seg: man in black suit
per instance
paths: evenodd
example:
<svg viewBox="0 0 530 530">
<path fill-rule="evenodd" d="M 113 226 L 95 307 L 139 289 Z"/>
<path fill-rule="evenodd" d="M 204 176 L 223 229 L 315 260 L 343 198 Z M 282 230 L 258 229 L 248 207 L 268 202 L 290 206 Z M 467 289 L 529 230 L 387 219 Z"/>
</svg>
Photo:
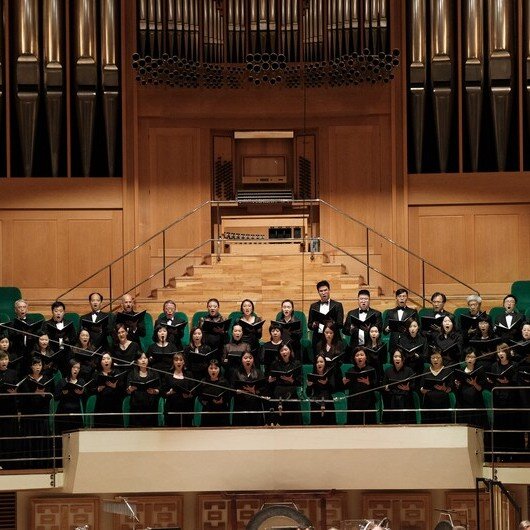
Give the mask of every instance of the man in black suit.
<svg viewBox="0 0 530 530">
<path fill-rule="evenodd" d="M 175 316 L 177 308 L 175 300 L 166 300 L 163 305 L 163 314 L 158 318 L 156 320 L 154 325 L 155 329 L 159 326 L 165 326 L 168 331 L 168 341 L 173 343 L 179 352 L 183 347 L 182 340 L 187 322 Z"/>
<path fill-rule="evenodd" d="M 446 295 L 440 292 L 434 292 L 431 297 L 432 309 L 427 309 L 423 311 L 421 317 L 441 318 L 447 316 L 453 316 L 450 312 L 446 311 L 444 307 L 447 300 Z M 422 329 L 422 333 L 430 343 L 434 338 L 434 337 L 441 333 L 441 325 L 432 324 L 428 329 Z"/>
<path fill-rule="evenodd" d="M 389 320 L 405 321 L 409 319 L 413 319 L 418 320 L 418 314 L 416 310 L 407 306 L 408 296 L 408 290 L 404 288 L 396 289 L 395 295 L 396 297 L 396 307 L 387 311 L 384 326 L 385 333 L 390 333 L 389 346 L 391 357 L 397 345 L 401 333 L 397 332 L 390 332 L 389 325 Z"/>
<path fill-rule="evenodd" d="M 140 347 L 141 345 L 140 339 L 146 335 L 145 313 L 139 317 L 135 309 L 135 300 L 133 296 L 129 294 L 125 294 L 121 299 L 122 311 L 115 315 L 118 322 L 124 322 L 127 328 L 129 340 L 136 342 Z"/>
<path fill-rule="evenodd" d="M 89 332 L 92 344 L 102 352 L 109 351 L 108 334 L 111 327 L 109 320 L 109 313 L 101 311 L 101 306 L 104 299 L 102 293 L 94 292 L 89 295 L 88 300 L 92 311 L 80 317 L 80 330 L 84 328 Z"/>
<path fill-rule="evenodd" d="M 504 313 L 496 316 L 494 324 L 494 330 L 496 335 L 504 340 L 512 340 L 516 341 L 521 339 L 521 332 L 525 319 L 523 315 L 516 310 L 517 298 L 512 294 L 508 294 L 503 300 Z"/>
<path fill-rule="evenodd" d="M 373 325 L 377 326 L 381 333 L 383 325 L 381 312 L 370 308 L 370 292 L 366 289 L 361 289 L 358 293 L 358 308 L 348 311 L 343 329 L 345 335 L 351 336 L 351 340 L 350 344 L 352 347 L 361 346 L 370 341 L 368 336 L 369 328 Z M 365 325 L 360 325 L 359 321 L 363 322 L 370 321 Z"/>
<path fill-rule="evenodd" d="M 314 318 L 318 312 L 322 315 L 329 315 L 328 320 L 332 320 L 336 324 L 338 329 L 342 328 L 344 317 L 344 311 L 341 303 L 330 298 L 330 285 L 328 281 L 322 279 L 316 286 L 320 300 L 311 304 L 309 314 L 308 323 L 308 327 L 312 332 L 312 344 L 313 354 L 315 355 L 317 350 L 318 344 L 323 338 L 323 330 L 324 326 L 322 322 Z"/>
</svg>

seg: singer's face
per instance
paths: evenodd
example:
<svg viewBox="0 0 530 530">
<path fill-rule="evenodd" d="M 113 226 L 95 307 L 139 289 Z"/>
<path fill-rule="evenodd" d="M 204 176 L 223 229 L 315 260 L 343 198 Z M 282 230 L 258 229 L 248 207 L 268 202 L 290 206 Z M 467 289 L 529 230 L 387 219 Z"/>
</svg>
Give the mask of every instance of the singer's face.
<svg viewBox="0 0 530 530">
<path fill-rule="evenodd" d="M 39 346 L 41 349 L 45 349 L 48 347 L 49 343 L 49 337 L 46 335 L 43 335 L 38 338 Z"/>
<path fill-rule="evenodd" d="M 315 365 L 318 373 L 323 373 L 325 368 L 325 361 L 324 357 L 320 356 L 319 356 L 316 361 Z"/>
<path fill-rule="evenodd" d="M 275 342 L 279 342 L 281 339 L 281 330 L 277 328 L 273 328 L 270 333 L 271 337 L 271 340 Z"/>
<path fill-rule="evenodd" d="M 369 306 L 370 300 L 370 298 L 366 295 L 360 295 L 358 298 L 358 302 L 359 308 L 363 310 L 367 310 Z"/>
<path fill-rule="evenodd" d="M 355 354 L 354 359 L 358 367 L 362 367 L 366 366 L 366 354 L 362 349 Z"/>
<path fill-rule="evenodd" d="M 443 320 L 442 322 L 442 326 L 445 333 L 450 333 L 453 329 L 453 323 L 450 318 L 446 316 Z"/>
<path fill-rule="evenodd" d="M 5 337 L 0 340 L 0 351 L 7 352 L 9 348 L 9 342 L 8 338 L 5 338 Z"/>
<path fill-rule="evenodd" d="M 530 340 L 530 324 L 525 324 L 522 329 L 522 336 L 524 340 Z"/>
<path fill-rule="evenodd" d="M 286 363 L 290 360 L 291 352 L 290 348 L 287 346 L 283 346 L 280 350 L 280 355 L 283 361 Z"/>
<path fill-rule="evenodd" d="M 239 340 L 242 338 L 243 332 L 242 327 L 238 325 L 235 325 L 233 328 L 232 333 L 234 340 L 238 341 Z"/>
<path fill-rule="evenodd" d="M 376 326 L 372 326 L 370 329 L 369 334 L 370 334 L 370 338 L 375 341 L 376 340 L 379 338 L 380 334 L 379 330 Z"/>
<path fill-rule="evenodd" d="M 393 361 L 394 365 L 396 368 L 400 368 L 403 364 L 403 358 L 401 352 L 397 351 L 393 354 Z"/>
</svg>

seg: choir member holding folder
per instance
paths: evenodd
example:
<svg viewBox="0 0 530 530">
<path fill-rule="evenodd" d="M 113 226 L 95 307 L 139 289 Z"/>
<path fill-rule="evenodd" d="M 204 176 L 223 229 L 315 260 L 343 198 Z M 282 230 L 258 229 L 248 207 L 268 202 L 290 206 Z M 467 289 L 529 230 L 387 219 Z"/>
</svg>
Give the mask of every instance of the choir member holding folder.
<svg viewBox="0 0 530 530">
<path fill-rule="evenodd" d="M 301 425 L 300 404 L 298 398 L 298 389 L 302 383 L 301 375 L 302 367 L 299 361 L 295 359 L 293 351 L 289 343 L 282 343 L 277 359 L 272 363 L 268 379 L 271 395 L 274 400 L 276 411 L 274 418 L 271 418 L 272 423 L 284 425 Z"/>
<path fill-rule="evenodd" d="M 89 295 L 88 299 L 91 310 L 88 314 L 81 315 L 80 320 L 80 330 L 85 328 L 89 332 L 91 341 L 94 345 L 96 349 L 101 347 L 101 351 L 107 351 L 109 347 L 108 336 L 110 328 L 111 330 L 110 314 L 102 311 L 101 306 L 104 298 L 99 292 L 94 292 Z"/>
<path fill-rule="evenodd" d="M 434 347 L 440 350 L 446 362 L 450 364 L 461 361 L 462 359 L 463 340 L 460 332 L 456 331 L 454 321 L 452 316 L 446 315 L 441 322 L 441 332 L 435 336 L 432 343 Z"/>
<path fill-rule="evenodd" d="M 228 331 L 231 323 L 231 319 L 224 319 L 219 311 L 220 305 L 219 300 L 215 298 L 210 298 L 207 303 L 207 315 L 199 320 L 199 326 L 203 332 L 204 342 L 213 350 L 222 351 L 224 345 L 228 340 Z"/>
<path fill-rule="evenodd" d="M 191 339 L 189 344 L 184 350 L 184 356 L 186 361 L 186 365 L 191 371 L 194 379 L 200 380 L 207 376 L 207 371 L 211 358 L 219 358 L 219 351 L 212 351 L 209 345 L 205 344 L 202 329 L 198 327 L 193 327 L 191 330 Z"/>
<path fill-rule="evenodd" d="M 266 381 L 262 373 L 254 364 L 254 357 L 250 351 L 244 353 L 241 359 L 239 367 L 232 373 L 232 385 L 236 391 L 234 398 L 234 412 L 232 420 L 232 425 L 237 426 L 261 426 L 265 424 L 263 403 L 259 396 L 260 396 L 266 387 Z"/>
<path fill-rule="evenodd" d="M 312 372 L 307 374 L 306 391 L 311 403 L 311 424 L 316 425 L 333 425 L 336 423 L 333 399 L 333 393 L 337 391 L 337 383 L 339 383 L 339 388 L 342 388 L 342 381 L 337 381 L 335 368 L 332 363 L 328 363 L 325 356 L 320 352 L 315 359 Z"/>
<path fill-rule="evenodd" d="M 7 459 L 0 462 L 0 466 L 6 469 L 13 469 L 20 465 L 15 462 L 9 462 L 9 459 L 18 457 L 17 450 L 18 441 L 10 438 L 19 436 L 18 432 L 17 403 L 15 396 L 18 387 L 17 385 L 18 379 L 16 371 L 9 367 L 9 357 L 8 353 L 4 351 L 0 351 L 0 453 L 2 459 Z"/>
<path fill-rule="evenodd" d="M 192 393 L 192 389 L 197 385 L 191 378 L 192 374 L 186 368 L 185 356 L 182 352 L 178 352 L 173 355 L 173 369 L 171 373 L 165 375 L 163 381 L 162 393 L 165 398 L 165 424 L 169 427 L 191 427 L 192 425 L 195 397 Z"/>
<path fill-rule="evenodd" d="M 221 375 L 221 369 L 220 364 L 217 358 L 212 358 L 209 362 L 207 370 L 207 375 L 193 391 L 198 392 L 198 397 L 202 405 L 201 426 L 206 427 L 217 427 L 228 426 L 230 422 L 229 408 L 232 395 L 231 388 L 227 379 Z"/>
<path fill-rule="evenodd" d="M 308 327 L 312 334 L 312 342 L 313 356 L 317 353 L 318 344 L 323 339 L 324 324 L 326 321 L 331 320 L 336 323 L 339 328 L 342 328 L 344 319 L 344 310 L 341 303 L 330 298 L 330 285 L 328 281 L 322 279 L 316 286 L 320 300 L 311 304 L 308 319 Z"/>
<path fill-rule="evenodd" d="M 109 353 L 105 353 L 100 357 L 99 368 L 95 375 L 95 381 L 92 387 L 96 395 L 96 400 L 94 412 L 96 413 L 93 423 L 95 428 L 118 428 L 123 426 L 122 409 L 122 403 L 125 392 L 125 385 L 127 374 L 125 370 L 115 369 L 113 360 Z"/>
<path fill-rule="evenodd" d="M 161 384 L 158 372 L 148 368 L 148 359 L 145 353 L 139 351 L 135 357 L 135 367 L 128 373 L 126 391 L 131 396 L 130 403 L 130 416 L 129 425 L 136 427 L 153 427 L 158 425 L 158 404 Z M 135 413 L 146 413 L 144 414 L 133 414 Z"/>
<path fill-rule="evenodd" d="M 25 459 L 25 468 L 45 468 L 52 467 L 52 448 L 51 435 L 48 415 L 50 408 L 50 403 L 54 390 L 53 379 L 48 375 L 43 375 L 42 371 L 43 365 L 40 357 L 34 357 L 30 363 L 28 375 L 20 383 L 17 390 L 19 394 L 26 394 L 19 396 L 20 426 L 21 435 L 23 438 L 22 447 Z"/>
<path fill-rule="evenodd" d="M 362 347 L 357 347 L 353 353 L 354 365 L 348 369 L 343 379 L 343 385 L 348 390 L 347 404 L 348 408 L 347 417 L 347 424 L 354 425 L 367 425 L 376 423 L 375 405 L 375 395 L 372 389 L 377 386 L 377 374 L 375 368 L 368 365 L 368 359 L 366 353 Z"/>
<path fill-rule="evenodd" d="M 155 326 L 152 339 L 153 343 L 148 348 L 146 352 L 151 367 L 156 370 L 164 372 L 169 372 L 173 365 L 173 356 L 176 351 L 176 345 L 168 340 L 168 331 L 167 327 L 161 324 Z"/>
<path fill-rule="evenodd" d="M 482 393 L 486 380 L 484 369 L 482 365 L 477 365 L 475 351 L 471 348 L 467 348 L 465 358 L 465 367 L 461 369 L 455 369 L 453 373 L 457 409 L 456 414 L 457 422 L 467 424 L 481 428 L 487 428 L 487 424 Z M 476 409 L 474 410 L 461 410 L 459 409 Z"/>
<path fill-rule="evenodd" d="M 260 340 L 262 336 L 262 329 L 265 321 L 255 314 L 255 310 L 254 303 L 248 299 L 242 301 L 240 308 L 242 315 L 237 322 L 242 326 L 243 334 L 242 340 L 249 344 L 251 351 L 255 357 L 259 352 L 260 344 Z"/>
<path fill-rule="evenodd" d="M 291 342 L 294 353 L 296 359 L 301 360 L 302 358 L 301 341 L 302 335 L 301 322 L 294 314 L 294 301 L 287 299 L 281 302 L 281 312 L 282 314 L 278 322 L 282 333 L 282 340 L 285 342 L 289 341 Z"/>
<path fill-rule="evenodd" d="M 441 410 L 439 411 L 427 409 L 450 409 L 450 403 L 449 392 L 451 392 L 453 381 L 452 374 L 452 370 L 444 366 L 443 358 L 440 350 L 433 349 L 430 356 L 430 366 L 428 370 L 421 379 L 420 386 L 420 390 L 423 397 L 422 402 L 422 423 L 430 424 L 441 423 L 452 423 L 451 410 Z"/>
<path fill-rule="evenodd" d="M 183 350 L 183 345 L 182 341 L 185 329 L 188 324 L 187 320 L 180 319 L 175 316 L 176 310 L 176 303 L 172 300 L 166 300 L 163 305 L 163 314 L 154 322 L 154 327 L 165 326 L 168 334 L 167 339 L 174 345 L 173 352 Z"/>
<path fill-rule="evenodd" d="M 360 345 L 366 345 L 369 339 L 368 337 L 369 331 L 372 326 L 376 326 L 381 332 L 383 326 L 381 313 L 375 310 L 370 307 L 370 292 L 366 289 L 361 289 L 358 293 L 358 308 L 348 312 L 343 329 L 343 333 L 347 336 L 351 336 L 350 342 L 350 346 L 354 348 Z"/>
<path fill-rule="evenodd" d="M 146 335 L 145 315 L 147 311 L 136 312 L 134 308 L 135 304 L 134 298 L 129 294 L 127 294 L 122 297 L 122 311 L 115 314 L 115 324 L 124 324 L 127 329 L 129 340 L 136 342 L 140 348 L 140 339 Z"/>
<path fill-rule="evenodd" d="M 416 423 L 414 407 L 413 392 L 415 388 L 416 379 L 414 378 L 415 374 L 411 368 L 405 365 L 403 353 L 397 349 L 393 354 L 392 359 L 392 366 L 386 370 L 383 379 L 384 388 L 383 395 L 384 410 L 383 415 L 383 422 L 387 424 L 409 424 Z M 399 409 L 409 409 L 407 412 Z"/>
</svg>

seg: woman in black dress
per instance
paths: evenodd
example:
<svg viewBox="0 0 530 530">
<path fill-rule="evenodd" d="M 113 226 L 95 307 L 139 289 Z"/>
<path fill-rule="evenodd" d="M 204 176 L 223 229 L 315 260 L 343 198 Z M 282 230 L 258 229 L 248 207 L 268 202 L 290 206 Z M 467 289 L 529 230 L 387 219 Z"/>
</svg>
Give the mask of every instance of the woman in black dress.
<svg viewBox="0 0 530 530">
<path fill-rule="evenodd" d="M 122 404 L 125 393 L 126 371 L 115 369 L 113 359 L 109 353 L 104 353 L 101 357 L 99 370 L 96 372 L 95 377 L 96 382 L 94 386 L 96 397 L 96 401 L 94 411 L 96 414 L 94 418 L 94 427 L 101 428 L 112 428 L 123 427 Z"/>
<path fill-rule="evenodd" d="M 191 392 L 196 383 L 189 378 L 193 375 L 186 368 L 185 357 L 182 352 L 176 352 L 173 357 L 173 369 L 171 373 L 165 375 L 162 392 L 166 400 L 165 405 L 165 424 L 169 427 L 192 427 L 195 398 Z"/>
<path fill-rule="evenodd" d="M 336 423 L 333 395 L 336 391 L 337 387 L 335 377 L 335 371 L 332 364 L 328 363 L 324 355 L 320 353 L 316 356 L 313 368 L 312 373 L 307 375 L 306 392 L 311 404 L 311 425 L 335 425 Z"/>
<path fill-rule="evenodd" d="M 416 380 L 414 379 L 415 373 L 411 368 L 405 365 L 403 352 L 396 350 L 393 355 L 392 360 L 392 366 L 385 371 L 383 381 L 384 388 L 383 395 L 384 410 L 383 415 L 383 422 L 387 424 L 411 424 L 416 423 L 415 410 L 404 411 L 401 409 L 414 409 L 414 403 L 413 394 Z"/>
<path fill-rule="evenodd" d="M 28 375 L 21 383 L 18 388 L 18 394 L 28 394 L 19 396 L 20 426 L 21 435 L 23 439 L 22 446 L 24 458 L 24 467 L 31 468 L 50 468 L 54 465 L 52 450 L 52 434 L 48 415 L 50 411 L 50 403 L 52 399 L 54 390 L 52 378 L 48 375 L 42 375 L 43 365 L 40 357 L 34 357 L 31 361 Z"/>
<path fill-rule="evenodd" d="M 211 357 L 209 354 L 212 353 L 211 347 L 205 344 L 202 329 L 199 327 L 192 327 L 191 332 L 190 343 L 185 348 L 183 352 L 187 367 L 191 370 L 194 379 L 199 381 L 206 377 L 209 361 Z"/>
<path fill-rule="evenodd" d="M 74 359 L 69 360 L 70 372 L 68 376 L 62 379 L 57 383 L 54 396 L 58 404 L 55 416 L 55 431 L 57 435 L 61 435 L 65 432 L 83 428 L 83 407 L 82 402 L 85 390 L 84 388 L 85 382 L 79 375 L 81 367 L 80 363 Z M 60 459 L 62 452 L 62 438 L 58 438 L 56 445 L 56 456 Z"/>
<path fill-rule="evenodd" d="M 456 330 L 454 320 L 452 316 L 447 315 L 442 319 L 441 333 L 434 335 L 433 346 L 441 351 L 446 363 L 451 364 L 460 362 L 462 359 L 463 339 L 461 333 Z"/>
<path fill-rule="evenodd" d="M 421 380 L 420 387 L 420 391 L 422 395 L 422 423 L 426 424 L 447 423 L 452 423 L 452 414 L 450 410 L 444 410 L 436 411 L 427 409 L 449 409 L 451 405 L 449 394 L 451 390 L 452 381 L 450 376 L 452 370 L 444 366 L 443 359 L 440 350 L 433 350 L 430 356 L 430 365 L 429 370 L 424 375 Z"/>
<path fill-rule="evenodd" d="M 134 362 L 140 350 L 138 343 L 131 341 L 128 336 L 128 330 L 126 324 L 116 324 L 114 331 L 114 342 L 111 354 L 116 366 L 130 368 Z"/>
<path fill-rule="evenodd" d="M 481 428 L 486 428 L 487 424 L 482 391 L 486 380 L 484 371 L 482 367 L 476 365 L 476 353 L 471 347 L 466 350 L 465 361 L 466 365 L 463 370 L 455 370 L 455 376 L 454 383 L 456 399 L 456 415 L 457 423 L 467 424 Z M 459 410 L 461 409 L 476 409 L 474 410 Z"/>
<path fill-rule="evenodd" d="M 228 380 L 221 375 L 221 369 L 218 359 L 212 358 L 209 362 L 207 370 L 207 375 L 202 381 L 198 397 L 202 405 L 201 427 L 217 427 L 228 426 L 230 422 L 229 408 L 232 396 L 231 389 Z"/>
<path fill-rule="evenodd" d="M 281 308 L 282 315 L 280 318 L 279 322 L 286 325 L 282 327 L 282 341 L 284 342 L 291 341 L 292 347 L 294 353 L 295 359 L 301 360 L 301 341 L 302 335 L 301 326 L 296 330 L 295 330 L 288 326 L 301 321 L 294 315 L 294 301 L 287 299 L 282 301 Z"/>
<path fill-rule="evenodd" d="M 18 450 L 19 440 L 11 439 L 19 436 L 17 415 L 18 411 L 16 397 L 16 385 L 18 378 L 16 371 L 9 368 L 9 354 L 5 351 L 0 351 L 0 456 L 0 466 L 4 469 L 13 469 L 21 466 L 21 464 L 11 460 L 19 457 Z"/>
<path fill-rule="evenodd" d="M 243 324 L 243 335 L 242 340 L 250 345 L 250 350 L 254 356 L 259 352 L 260 342 L 262 335 L 262 325 L 253 326 L 261 322 L 262 322 L 261 318 L 255 314 L 255 307 L 253 302 L 249 298 L 242 301 L 240 308 L 242 315 L 238 321 Z M 245 324 L 252 325 L 251 327 L 245 326 Z"/>
<path fill-rule="evenodd" d="M 378 375 L 378 379 L 382 381 L 384 364 L 388 362 L 388 350 L 387 345 L 381 342 L 380 337 L 381 333 L 377 325 L 372 325 L 369 329 L 368 336 L 365 341 L 364 349 L 368 359 L 368 364 L 376 369 Z"/>
<path fill-rule="evenodd" d="M 232 385 L 237 391 L 234 397 L 234 413 L 232 417 L 232 425 L 239 426 L 261 426 L 265 424 L 263 405 L 260 395 L 263 388 L 264 379 L 261 371 L 255 367 L 253 354 L 248 351 L 243 354 L 239 368 L 232 373 Z"/>
<path fill-rule="evenodd" d="M 160 381 L 159 374 L 148 367 L 148 359 L 145 353 L 138 352 L 135 359 L 136 363 L 133 369 L 129 372 L 127 380 L 127 393 L 131 396 L 130 403 L 130 412 L 131 412 L 129 424 L 134 427 L 156 427 L 158 424 L 158 410 L 160 390 Z M 134 414 L 136 413 L 146 413 L 144 414 Z"/>
<path fill-rule="evenodd" d="M 154 329 L 152 340 L 154 342 L 148 348 L 146 354 L 149 360 L 150 367 L 160 372 L 170 373 L 173 363 L 173 355 L 176 351 L 176 347 L 174 343 L 168 341 L 168 332 L 167 327 L 159 323 Z"/>
<path fill-rule="evenodd" d="M 274 401 L 276 408 L 276 415 L 270 420 L 274 423 L 284 425 L 301 425 L 301 409 L 298 394 L 298 388 L 302 386 L 301 371 L 302 366 L 299 361 L 295 359 L 293 351 L 289 343 L 283 343 L 279 350 L 278 357 L 272 364 L 268 379 L 271 395 Z"/>
<path fill-rule="evenodd" d="M 413 369 L 416 374 L 422 374 L 424 371 L 424 364 L 427 360 L 428 352 L 427 340 L 420 332 L 418 321 L 415 319 L 410 319 L 406 332 L 400 335 L 396 348 L 402 351 L 405 357 L 405 365 Z"/>
<path fill-rule="evenodd" d="M 228 379 L 232 379 L 234 371 L 238 370 L 241 364 L 241 359 L 244 353 L 251 352 L 250 344 L 244 341 L 244 335 L 242 326 L 236 322 L 232 329 L 232 338 L 228 343 L 224 345 L 222 360 L 225 375 Z M 254 362 L 255 366 L 258 363 Z M 255 359 L 254 353 L 253 358 Z"/>
<path fill-rule="evenodd" d="M 333 367 L 334 371 L 334 379 L 336 383 L 337 390 L 341 389 L 342 374 L 341 367 L 343 363 L 343 358 L 345 351 L 345 345 L 340 334 L 340 327 L 334 322 L 330 320 L 324 323 L 323 334 L 323 339 L 318 345 L 316 355 L 320 354 L 324 356 L 330 368 Z"/>
<path fill-rule="evenodd" d="M 368 365 L 368 360 L 366 353 L 362 347 L 357 347 L 354 351 L 353 356 L 354 364 L 346 373 L 343 379 L 343 383 L 348 392 L 347 403 L 348 410 L 347 415 L 347 424 L 354 425 L 367 425 L 376 423 L 376 415 L 375 411 L 376 403 L 375 395 L 373 390 L 377 385 L 377 375 L 376 370 Z"/>
<path fill-rule="evenodd" d="M 486 374 L 488 386 L 492 390 L 493 414 L 493 429 L 501 432 L 494 432 L 492 448 L 494 453 L 501 453 L 497 455 L 497 461 L 510 461 L 518 459 L 520 455 L 501 454 L 512 452 L 518 452 L 524 450 L 524 432 L 514 432 L 522 428 L 521 421 L 521 412 L 517 410 L 503 410 L 507 409 L 517 409 L 519 405 L 519 394 L 518 390 L 503 389 L 503 387 L 513 387 L 517 385 L 518 377 L 517 365 L 509 357 L 509 347 L 506 343 L 502 343 L 497 346 L 496 355 L 496 360 L 490 367 Z"/>
<path fill-rule="evenodd" d="M 79 331 L 76 344 L 71 349 L 73 358 L 80 363 L 81 368 L 80 369 L 79 376 L 86 381 L 88 381 L 92 379 L 98 363 L 98 355 L 93 353 L 97 350 L 92 342 L 89 331 L 83 328 Z"/>
<path fill-rule="evenodd" d="M 212 332 L 203 331 L 203 342 L 210 347 L 212 351 L 217 351 L 221 352 L 225 343 L 227 342 L 228 338 L 227 332 L 226 332 L 224 327 L 220 325 L 219 327 L 214 327 Z M 207 302 L 207 308 L 208 314 L 199 321 L 199 327 L 203 329 L 203 322 L 218 323 L 223 323 L 225 319 L 224 319 L 219 310 L 220 306 L 219 300 L 215 298 L 210 298 Z"/>
</svg>

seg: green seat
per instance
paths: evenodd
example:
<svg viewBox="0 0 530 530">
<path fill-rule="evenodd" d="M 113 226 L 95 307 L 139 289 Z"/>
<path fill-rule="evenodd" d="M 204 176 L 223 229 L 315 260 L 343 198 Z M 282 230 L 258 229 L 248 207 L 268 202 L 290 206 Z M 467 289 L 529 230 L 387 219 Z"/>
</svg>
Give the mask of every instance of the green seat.
<svg viewBox="0 0 530 530">
<path fill-rule="evenodd" d="M 15 301 L 22 298 L 22 294 L 19 288 L 15 287 L 5 286 L 0 288 L 0 312 L 8 315 L 10 317 L 6 320 L 9 320 L 15 317 L 14 306 Z"/>
<path fill-rule="evenodd" d="M 527 308 L 525 312 L 525 315 L 527 322 L 530 322 L 530 308 Z"/>
<path fill-rule="evenodd" d="M 390 333 L 386 333 L 382 332 L 380 338 L 382 343 L 388 345 L 390 340 Z M 382 314 L 383 328 L 383 330 L 386 329 L 389 309 L 385 309 Z"/>
<path fill-rule="evenodd" d="M 65 312 L 64 319 L 66 322 L 71 321 L 73 324 L 76 331 L 79 330 L 80 324 L 80 317 L 78 313 L 74 312 Z"/>
<path fill-rule="evenodd" d="M 482 396 L 487 415 L 490 428 L 493 424 L 493 409 L 492 392 L 489 390 L 483 390 L 482 392 Z"/>
<path fill-rule="evenodd" d="M 296 317 L 301 323 L 301 331 L 302 335 L 301 336 L 302 340 L 307 340 L 308 339 L 308 335 L 307 318 L 304 312 L 296 310 L 294 312 L 294 317 Z M 283 314 L 281 311 L 276 314 L 276 320 L 278 321 L 282 318 Z"/>
<path fill-rule="evenodd" d="M 202 411 L 203 409 L 202 404 L 198 397 L 195 398 L 194 407 L 194 415 L 193 419 L 192 424 L 195 427 L 201 427 Z"/>
<path fill-rule="evenodd" d="M 145 327 L 146 332 L 145 336 L 140 338 L 140 344 L 143 352 L 146 352 L 150 344 L 152 344 L 152 338 L 154 329 L 153 320 L 151 314 L 146 312 L 144 317 Z"/>
<path fill-rule="evenodd" d="M 201 318 L 204 318 L 209 314 L 208 311 L 198 311 L 194 313 L 192 317 L 192 327 L 197 327 Z"/>
<path fill-rule="evenodd" d="M 456 395 L 452 392 L 449 393 L 450 408 L 452 409 L 452 413 L 451 414 L 453 419 L 453 423 L 456 423 Z"/>
<path fill-rule="evenodd" d="M 421 398 L 417 391 L 413 391 L 412 394 L 415 409 L 416 409 L 416 421 L 417 425 L 422 423 L 421 408 Z"/>
<path fill-rule="evenodd" d="M 337 425 L 345 425 L 347 420 L 347 404 L 346 395 L 342 392 L 338 392 L 333 394 L 336 422 Z"/>
<path fill-rule="evenodd" d="M 468 312 L 468 308 L 466 307 L 457 307 L 454 312 L 454 317 L 457 330 L 458 329 L 460 329 L 460 316 L 463 314 Z"/>
<path fill-rule="evenodd" d="M 33 323 L 45 320 L 45 318 L 43 314 L 41 313 L 28 313 L 27 316 L 28 321 L 31 323 Z"/>
<path fill-rule="evenodd" d="M 8 314 L 3 312 L 0 312 L 0 323 L 7 323 L 11 321 L 12 320 Z M 1 334 L 1 329 L 0 332 Z"/>
<path fill-rule="evenodd" d="M 313 368 L 313 364 L 303 364 L 302 367 L 302 386 L 305 392 L 307 388 L 307 374 L 312 373 Z"/>
<path fill-rule="evenodd" d="M 517 299 L 517 306 L 521 312 L 525 312 L 526 310 L 530 309 L 530 280 L 522 280 L 513 282 L 511 288 L 511 292 Z"/>
<path fill-rule="evenodd" d="M 497 306 L 492 308 L 489 312 L 489 316 L 493 324 L 495 323 L 495 319 L 499 316 L 503 314 L 505 311 L 503 307 L 499 307 Z"/>
<path fill-rule="evenodd" d="M 232 336 L 232 329 L 235 323 L 241 318 L 242 314 L 242 312 L 238 310 L 239 311 L 234 311 L 229 314 L 228 319 L 232 321 L 231 322 L 228 332 L 230 337 Z"/>
<path fill-rule="evenodd" d="M 187 314 L 183 312 L 175 312 L 174 317 L 178 320 L 187 322 L 187 324 L 184 328 L 183 335 L 181 340 L 183 347 L 188 345 L 190 341 L 190 331 L 189 320 Z M 163 317 L 164 313 L 163 312 L 158 315 L 157 320 Z M 149 335 L 151 340 L 154 332 L 154 327 Z M 146 335 L 147 338 L 147 332 Z"/>
<path fill-rule="evenodd" d="M 126 396 L 123 400 L 122 405 L 123 420 L 123 424 L 125 428 L 129 427 L 130 419 L 130 400 L 131 400 L 130 396 Z"/>
<path fill-rule="evenodd" d="M 164 427 L 165 425 L 165 406 L 166 402 L 165 398 L 161 397 L 160 396 L 158 403 L 158 426 L 160 427 Z"/>
<path fill-rule="evenodd" d="M 297 387 L 297 395 L 300 402 L 300 407 L 302 419 L 302 425 L 311 425 L 311 406 L 310 401 L 304 391 L 304 387 Z"/>
<path fill-rule="evenodd" d="M 84 424 L 85 428 L 92 428 L 94 424 L 94 416 L 95 408 L 97 397 L 97 395 L 90 395 L 86 401 L 85 409 Z"/>
</svg>

